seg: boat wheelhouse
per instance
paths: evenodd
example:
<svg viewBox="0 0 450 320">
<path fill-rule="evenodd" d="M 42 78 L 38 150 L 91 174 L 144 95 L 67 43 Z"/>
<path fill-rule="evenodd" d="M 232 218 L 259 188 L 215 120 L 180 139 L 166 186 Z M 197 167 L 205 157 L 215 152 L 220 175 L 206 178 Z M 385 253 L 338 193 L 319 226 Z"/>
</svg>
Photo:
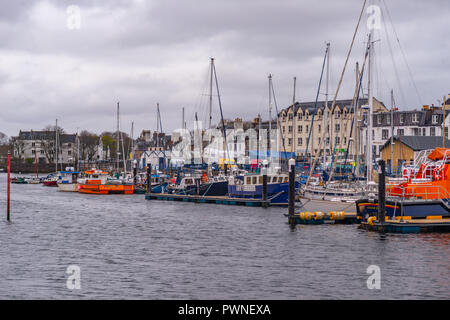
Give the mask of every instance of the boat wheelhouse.
<svg viewBox="0 0 450 320">
<path fill-rule="evenodd" d="M 58 176 L 57 185 L 60 191 L 69 192 L 77 192 L 78 190 L 78 184 L 77 182 L 80 171 L 75 171 L 73 167 L 67 167 L 65 171 L 61 171 Z"/>
</svg>

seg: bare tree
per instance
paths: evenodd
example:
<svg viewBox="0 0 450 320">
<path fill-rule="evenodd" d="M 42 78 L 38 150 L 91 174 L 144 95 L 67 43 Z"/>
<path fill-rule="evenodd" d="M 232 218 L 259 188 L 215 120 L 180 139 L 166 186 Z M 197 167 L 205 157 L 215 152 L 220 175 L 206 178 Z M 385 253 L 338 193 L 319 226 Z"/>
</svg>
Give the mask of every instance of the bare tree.
<svg viewBox="0 0 450 320">
<path fill-rule="evenodd" d="M 98 135 L 94 133 L 92 133 L 86 130 L 83 130 L 79 135 L 80 142 L 80 146 L 81 158 L 87 160 L 91 161 L 95 159 L 94 158 L 97 152 L 100 139 Z"/>
<path fill-rule="evenodd" d="M 25 147 L 25 144 L 23 140 L 18 136 L 19 137 L 11 137 L 10 140 L 10 144 L 13 150 L 14 150 L 14 154 L 17 155 L 17 159 L 22 160 L 22 155 L 24 151 Z"/>
</svg>

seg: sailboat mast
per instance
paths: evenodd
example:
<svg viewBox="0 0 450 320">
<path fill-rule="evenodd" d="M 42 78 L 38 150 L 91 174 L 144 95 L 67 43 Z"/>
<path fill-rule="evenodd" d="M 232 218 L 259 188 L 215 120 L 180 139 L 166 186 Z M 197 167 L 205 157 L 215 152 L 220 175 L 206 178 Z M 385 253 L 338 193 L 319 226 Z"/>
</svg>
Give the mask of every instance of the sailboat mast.
<svg viewBox="0 0 450 320">
<path fill-rule="evenodd" d="M 131 128 L 131 160 L 134 160 L 134 121 L 132 121 Z"/>
<path fill-rule="evenodd" d="M 210 76 L 209 99 L 209 124 L 208 128 L 211 128 L 212 122 L 212 99 L 213 81 L 213 72 L 214 58 L 210 58 L 211 61 L 210 66 Z"/>
<path fill-rule="evenodd" d="M 368 102 L 369 106 L 368 115 L 367 140 L 366 155 L 367 163 L 366 161 L 367 171 L 367 182 L 372 181 L 372 160 L 373 162 L 372 154 L 373 153 L 372 146 L 372 138 L 373 140 L 372 131 L 373 99 L 373 87 L 372 89 L 373 83 L 373 28 L 372 28 L 369 35 L 369 55 L 368 78 L 368 97 L 369 101 Z"/>
<path fill-rule="evenodd" d="M 294 158 L 294 154 L 295 150 L 294 151 L 295 141 L 295 127 L 296 123 L 295 110 L 295 103 L 296 85 L 296 77 L 294 77 L 293 80 L 293 100 L 292 105 L 293 111 L 292 109 L 293 115 L 293 123 L 292 140 L 293 140 L 291 146 L 291 158 Z"/>
<path fill-rule="evenodd" d="M 117 150 L 116 152 L 117 172 L 119 172 L 119 168 L 120 164 L 119 163 L 120 159 L 119 154 L 120 156 L 120 143 L 119 126 L 119 102 L 117 102 L 117 124 L 116 145 Z"/>
<path fill-rule="evenodd" d="M 390 152 L 391 156 L 390 165 L 390 171 L 392 175 L 393 169 L 393 148 L 394 140 L 393 142 L 394 134 L 394 109 L 395 105 L 394 98 L 394 93 L 392 88 L 391 91 L 391 116 L 390 114 L 391 120 L 391 133 Z"/>
<path fill-rule="evenodd" d="M 327 55 L 326 60 L 327 58 L 326 73 L 326 84 L 325 99 L 323 128 L 324 132 L 324 136 L 323 136 L 325 140 L 323 142 L 323 162 L 325 165 L 327 156 L 326 153 L 326 139 L 328 132 L 327 124 L 328 122 L 328 96 L 329 76 L 329 60 L 330 48 L 330 44 L 329 42 L 325 45 L 327 45 Z"/>
<path fill-rule="evenodd" d="M 59 159 L 58 154 L 58 129 L 57 131 L 58 125 L 58 121 L 56 118 L 55 127 L 55 159 L 55 172 L 59 171 L 58 170 L 58 163 Z"/>
<path fill-rule="evenodd" d="M 268 144 L 269 150 L 269 155 L 270 165 L 272 165 L 271 138 L 271 129 L 272 117 L 272 101 L 271 88 L 272 76 L 270 73 L 268 77 L 269 79 L 269 130 L 268 134 L 269 138 L 269 146 Z"/>
<path fill-rule="evenodd" d="M 160 134 L 159 119 L 159 103 L 157 103 L 157 148 L 159 148 L 159 142 Z"/>
</svg>

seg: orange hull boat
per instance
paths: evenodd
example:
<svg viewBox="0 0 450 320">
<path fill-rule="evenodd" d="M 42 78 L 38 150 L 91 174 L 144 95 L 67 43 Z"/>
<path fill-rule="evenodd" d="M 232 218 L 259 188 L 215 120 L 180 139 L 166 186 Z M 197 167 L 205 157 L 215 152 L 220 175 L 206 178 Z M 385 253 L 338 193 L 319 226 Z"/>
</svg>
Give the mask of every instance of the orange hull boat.
<svg viewBox="0 0 450 320">
<path fill-rule="evenodd" d="M 108 174 L 104 172 L 97 170 L 89 170 L 91 171 L 86 171 L 87 177 L 84 182 L 78 184 L 78 192 L 82 193 L 95 194 L 134 194 L 134 186 L 131 184 L 109 183 L 107 178 Z"/>
<path fill-rule="evenodd" d="M 80 184 L 78 187 L 78 192 L 82 193 L 97 194 L 133 194 L 134 192 L 133 185 L 124 185 L 102 184 L 93 184 L 89 183 L 91 184 Z"/>
</svg>

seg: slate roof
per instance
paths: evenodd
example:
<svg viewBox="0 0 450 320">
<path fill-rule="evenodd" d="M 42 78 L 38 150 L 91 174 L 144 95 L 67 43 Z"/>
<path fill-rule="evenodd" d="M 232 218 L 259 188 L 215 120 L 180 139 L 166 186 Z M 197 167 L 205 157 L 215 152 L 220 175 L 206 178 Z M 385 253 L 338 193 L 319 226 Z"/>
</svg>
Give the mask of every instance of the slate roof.
<svg viewBox="0 0 450 320">
<path fill-rule="evenodd" d="M 55 131 L 36 131 L 30 130 L 32 131 L 20 131 L 19 136 L 18 135 L 19 140 L 55 140 Z M 69 134 L 63 133 L 59 135 L 59 141 L 62 143 L 75 143 L 77 134 Z"/>
<path fill-rule="evenodd" d="M 442 147 L 442 136 L 394 136 L 394 141 L 399 141 L 409 147 L 414 151 L 418 151 L 422 150 L 433 149 L 437 147 Z M 390 144 L 390 139 L 388 139 L 384 145 L 380 148 L 380 152 L 382 150 Z M 450 140 L 446 139 L 445 144 L 446 146 L 450 146 Z"/>
<path fill-rule="evenodd" d="M 307 110 L 309 114 L 313 114 L 315 104 L 315 100 L 310 102 L 297 102 L 293 105 L 295 105 L 295 114 L 296 116 L 299 109 L 303 112 Z M 342 111 L 345 106 L 348 110 L 352 103 L 352 99 L 345 99 L 341 100 L 337 100 L 335 106 Z M 367 105 L 369 100 L 366 98 L 358 98 L 358 106 Z M 318 109 L 324 110 L 325 106 L 325 101 L 318 101 L 317 104 Z M 333 99 L 328 100 L 328 109 L 331 110 L 332 102 L 333 104 Z M 291 104 L 289 107 L 279 112 L 279 115 L 291 108 L 293 108 Z M 349 112 L 353 113 L 353 108 L 350 108 Z"/>
<path fill-rule="evenodd" d="M 393 116 L 394 120 L 394 126 L 438 126 L 442 125 L 443 115 L 442 110 L 436 110 L 427 110 L 405 111 L 395 111 Z M 373 127 L 384 127 L 392 125 L 386 121 L 390 116 L 390 112 L 384 112 L 380 113 L 373 113 Z M 413 114 L 418 114 L 417 118 L 417 122 L 413 121 Z M 432 122 L 433 118 L 432 117 L 434 115 L 438 115 L 435 123 Z M 400 123 L 401 114 L 404 120 Z M 379 117 L 381 117 L 381 123 L 378 122 Z"/>
</svg>

